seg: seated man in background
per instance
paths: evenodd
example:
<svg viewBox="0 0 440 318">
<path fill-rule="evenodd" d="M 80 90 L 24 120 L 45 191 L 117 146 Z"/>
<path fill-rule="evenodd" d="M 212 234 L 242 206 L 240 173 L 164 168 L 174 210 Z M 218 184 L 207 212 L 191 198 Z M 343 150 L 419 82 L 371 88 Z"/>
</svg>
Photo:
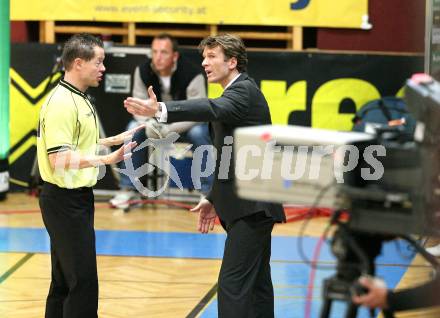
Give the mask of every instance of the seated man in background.
<svg viewBox="0 0 440 318">
<path fill-rule="evenodd" d="M 154 37 L 151 47 L 152 59 L 148 59 L 136 68 L 134 73 L 133 96 L 142 99 L 148 99 L 147 87 L 152 86 L 159 99 L 165 101 L 193 99 L 206 97 L 206 83 L 200 68 L 179 56 L 177 41 L 170 34 L 163 33 Z M 211 145 L 207 123 L 185 122 L 163 124 L 160 130 L 165 137 L 167 131 L 175 132 L 181 135 L 181 140 L 191 143 L 194 149 L 202 145 Z M 111 205 L 121 208 L 128 206 L 128 201 L 136 198 L 137 192 L 129 177 L 124 174 L 120 174 L 120 190 L 115 197 L 110 200 Z M 147 159 L 147 147 L 133 152 L 132 159 L 134 169 L 140 167 Z M 204 195 L 210 190 L 213 177 L 200 177 L 201 188 L 197 189 Z M 149 137 L 156 138 L 158 136 L 147 136 L 146 131 L 140 131 L 132 138 L 139 145 Z M 135 115 L 132 121 L 126 127 L 130 129 L 146 121 L 147 117 Z M 205 169 L 206 157 L 201 168 Z M 123 161 L 120 168 L 124 168 Z"/>
</svg>

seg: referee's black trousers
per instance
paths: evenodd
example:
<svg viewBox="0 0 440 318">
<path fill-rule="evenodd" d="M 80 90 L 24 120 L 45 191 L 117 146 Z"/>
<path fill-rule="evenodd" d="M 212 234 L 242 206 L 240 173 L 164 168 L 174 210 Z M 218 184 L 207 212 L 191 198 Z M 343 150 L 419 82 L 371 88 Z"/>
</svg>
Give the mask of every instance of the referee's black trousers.
<svg viewBox="0 0 440 318">
<path fill-rule="evenodd" d="M 274 318 L 274 297 L 270 266 L 271 246 L 271 234 L 274 224 L 273 218 L 266 216 L 264 211 L 241 218 L 230 225 L 221 222 L 227 233 L 223 258 L 218 281 L 218 318 Z"/>
<path fill-rule="evenodd" d="M 92 188 L 64 189 L 49 183 L 45 183 L 39 201 L 44 223 L 49 234 L 51 246 L 51 261 L 52 265 L 51 282 L 46 304 L 45 318 L 96 318 L 98 307 L 98 284 L 95 243 L 94 220 L 94 200 Z"/>
</svg>

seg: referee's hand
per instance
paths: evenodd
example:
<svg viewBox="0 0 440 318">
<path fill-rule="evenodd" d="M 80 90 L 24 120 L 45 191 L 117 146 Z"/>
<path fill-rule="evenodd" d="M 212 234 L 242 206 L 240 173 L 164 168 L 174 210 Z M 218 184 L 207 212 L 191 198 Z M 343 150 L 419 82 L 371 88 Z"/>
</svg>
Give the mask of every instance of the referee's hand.
<svg viewBox="0 0 440 318">
<path fill-rule="evenodd" d="M 136 132 L 140 130 L 145 129 L 146 124 L 141 124 L 136 127 L 126 131 L 114 136 L 102 139 L 100 139 L 98 143 L 105 146 L 110 146 L 119 145 L 127 141 L 131 141 L 131 140 Z"/>
<path fill-rule="evenodd" d="M 136 147 L 137 143 L 133 141 L 130 142 L 121 146 L 120 148 L 113 152 L 107 155 L 106 156 L 105 164 L 113 164 L 130 158 L 132 154 L 131 150 L 135 147 Z"/>
</svg>

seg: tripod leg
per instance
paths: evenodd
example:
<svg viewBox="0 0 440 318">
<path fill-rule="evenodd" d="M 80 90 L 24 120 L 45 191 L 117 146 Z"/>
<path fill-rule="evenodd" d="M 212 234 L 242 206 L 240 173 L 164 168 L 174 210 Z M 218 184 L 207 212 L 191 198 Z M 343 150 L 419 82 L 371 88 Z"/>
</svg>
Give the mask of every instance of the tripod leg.
<svg viewBox="0 0 440 318">
<path fill-rule="evenodd" d="M 354 304 L 351 302 L 349 302 L 348 305 L 346 312 L 345 318 L 356 318 L 358 309 L 358 306 Z"/>
<path fill-rule="evenodd" d="M 321 308 L 320 317 L 321 318 L 328 318 L 330 315 L 331 310 L 332 300 L 328 298 L 326 298 L 323 303 Z"/>
</svg>

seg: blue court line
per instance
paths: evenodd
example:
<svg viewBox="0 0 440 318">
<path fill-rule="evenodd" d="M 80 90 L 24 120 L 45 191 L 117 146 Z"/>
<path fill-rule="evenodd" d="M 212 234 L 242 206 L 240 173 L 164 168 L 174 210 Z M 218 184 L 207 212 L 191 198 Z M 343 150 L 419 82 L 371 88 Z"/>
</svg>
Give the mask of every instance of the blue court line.
<svg viewBox="0 0 440 318">
<path fill-rule="evenodd" d="M 96 246 L 98 255 L 186 258 L 221 259 L 226 235 L 222 234 L 207 234 L 163 232 L 121 231 L 96 230 Z M 299 318 L 304 316 L 304 307 L 310 271 L 310 267 L 303 262 L 297 250 L 298 237 L 274 236 L 272 242 L 272 275 L 276 300 L 276 318 Z M 41 228 L 0 228 L 0 252 L 49 253 L 50 249 L 49 238 L 45 229 Z M 378 275 L 384 278 L 388 286 L 393 287 L 399 282 L 413 258 L 413 254 L 404 243 L 400 249 L 405 252 L 406 257 L 402 257 L 397 251 L 393 242 L 384 244 L 382 254 L 377 260 L 377 264 L 401 264 L 397 266 L 378 266 Z M 317 270 L 314 283 L 314 298 L 312 302 L 312 318 L 319 317 L 319 310 L 321 306 L 321 287 L 323 279 L 333 274 L 334 270 Z M 217 318 L 217 302 L 215 298 L 201 313 L 200 318 Z M 304 237 L 302 241 L 306 255 L 310 259 L 318 238 Z M 326 243 L 321 250 L 319 260 L 329 262 L 335 261 Z M 331 317 L 342 317 L 345 310 L 344 303 L 335 303 Z M 364 318 L 369 317 L 367 311 L 364 310 L 358 314 L 358 318 Z"/>
<path fill-rule="evenodd" d="M 225 238 L 225 234 L 207 234 L 167 232 L 123 231 L 96 230 L 96 248 L 99 255 L 136 256 L 216 259 L 222 259 Z M 50 247 L 48 235 L 44 228 L 0 228 L 0 252 L 49 253 Z M 272 261 L 302 261 L 297 249 L 297 237 L 274 236 L 272 240 Z M 378 258 L 377 263 L 401 263 L 408 264 L 412 257 L 406 260 L 396 257 L 396 252 L 393 244 L 387 242 L 384 246 L 384 254 Z M 318 238 L 304 237 L 302 242 L 306 255 L 310 260 Z M 330 251 L 329 247 L 326 243 L 321 250 L 319 261 L 335 261 Z M 411 257 L 411 252 L 406 251 Z M 401 249 L 406 250 L 406 246 Z"/>
<path fill-rule="evenodd" d="M 162 257 L 189 258 L 196 258 L 219 259 L 222 257 L 225 235 L 216 235 L 214 234 L 204 235 L 193 233 L 141 232 L 143 231 L 118 231 L 96 230 L 96 244 L 97 254 L 102 255 L 129 256 Z M 50 245 L 49 238 L 45 229 L 41 228 L 0 228 L 0 252 L 22 252 L 49 253 L 50 249 Z"/>
</svg>

